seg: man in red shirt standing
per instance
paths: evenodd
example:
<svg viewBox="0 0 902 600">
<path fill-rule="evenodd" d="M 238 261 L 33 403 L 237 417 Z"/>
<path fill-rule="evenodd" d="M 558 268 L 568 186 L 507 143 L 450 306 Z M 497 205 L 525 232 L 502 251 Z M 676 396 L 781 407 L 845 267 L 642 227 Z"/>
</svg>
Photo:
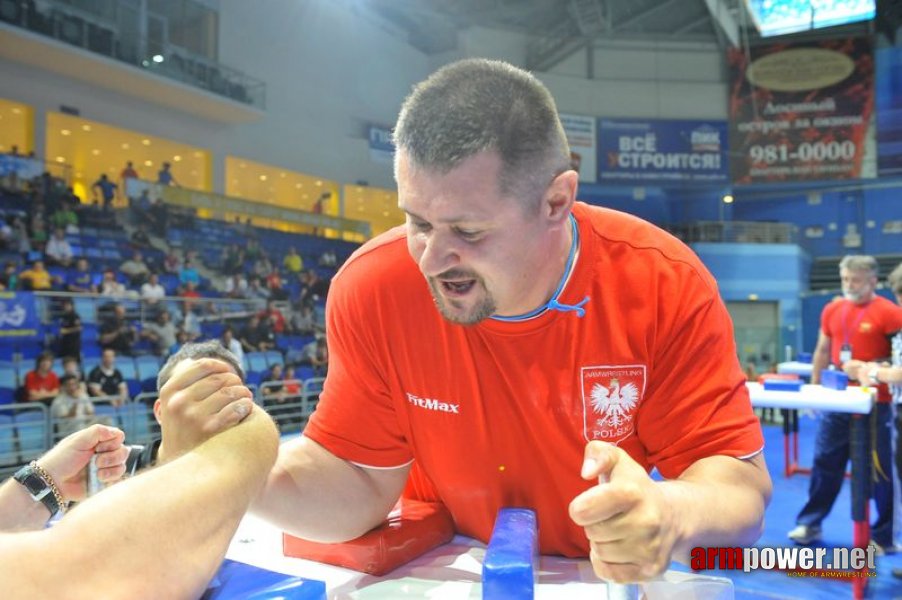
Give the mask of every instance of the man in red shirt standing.
<svg viewBox="0 0 902 600">
<path fill-rule="evenodd" d="M 902 328 L 902 308 L 875 293 L 877 283 L 878 265 L 873 256 L 849 255 L 840 260 L 839 268 L 844 298 L 830 303 L 823 309 L 818 340 L 812 360 L 812 383 L 819 383 L 822 371 L 831 365 L 837 368 L 853 363 L 888 360 L 891 355 L 891 337 Z M 797 526 L 788 533 L 788 537 L 797 543 L 806 545 L 821 540 L 821 523 L 829 513 L 842 486 L 847 462 L 850 457 L 850 415 L 846 413 L 828 413 L 823 414 L 818 426 L 808 501 L 797 516 Z M 893 546 L 893 488 L 891 475 L 890 406 L 891 397 L 885 383 L 878 387 L 878 401 L 875 406 L 877 458 L 880 468 L 873 489 L 879 517 L 871 529 L 871 535 L 879 550 L 891 550 Z"/>
<path fill-rule="evenodd" d="M 487 542 L 500 507 L 532 507 L 538 515 L 540 552 L 590 558 L 599 577 L 619 582 L 647 580 L 666 570 L 673 558 L 686 558 L 693 547 L 748 545 L 758 538 L 772 486 L 761 452 L 763 439 L 736 356 L 730 320 L 713 279 L 692 251 L 667 233 L 635 217 L 575 202 L 578 180 L 554 102 L 548 90 L 532 75 L 503 62 L 474 59 L 448 65 L 417 86 L 404 104 L 395 130 L 397 192 L 407 223 L 368 242 L 349 259 L 335 277 L 327 299 L 328 374 L 317 409 L 301 438 L 286 444 L 254 509 L 294 535 L 319 541 L 351 540 L 380 523 L 400 495 L 445 503 L 459 532 Z M 655 483 L 647 472 L 654 466 L 669 480 Z"/>
</svg>

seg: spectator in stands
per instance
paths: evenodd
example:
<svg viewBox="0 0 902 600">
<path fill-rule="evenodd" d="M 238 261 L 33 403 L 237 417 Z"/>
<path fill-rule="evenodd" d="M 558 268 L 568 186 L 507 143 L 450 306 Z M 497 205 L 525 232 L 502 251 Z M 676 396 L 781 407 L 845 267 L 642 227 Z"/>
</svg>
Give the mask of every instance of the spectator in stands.
<svg viewBox="0 0 902 600">
<path fill-rule="evenodd" d="M 273 333 L 268 323 L 265 323 L 258 315 L 254 314 L 249 320 L 247 325 L 240 336 L 240 340 L 245 350 L 249 352 L 269 350 L 275 347 L 275 342 Z"/>
<path fill-rule="evenodd" d="M 17 251 L 15 243 L 13 239 L 13 230 L 11 226 L 12 217 L 7 217 L 0 220 L 0 250 L 7 251 Z"/>
<path fill-rule="evenodd" d="M 19 289 L 19 276 L 16 272 L 17 270 L 15 262 L 11 261 L 7 261 L 4 265 L 3 271 L 0 275 L 0 291 L 14 291 Z"/>
<path fill-rule="evenodd" d="M 173 274 L 178 274 L 181 269 L 181 261 L 174 249 L 170 248 L 164 257 L 163 262 L 163 268 L 166 273 Z"/>
<path fill-rule="evenodd" d="M 49 264 L 68 268 L 72 263 L 74 256 L 72 248 L 65 236 L 65 231 L 61 228 L 56 228 L 45 249 L 45 253 Z"/>
<path fill-rule="evenodd" d="M 60 381 L 61 390 L 51 404 L 51 414 L 57 422 L 56 431 L 57 436 L 65 436 L 96 423 L 107 425 L 112 425 L 109 418 L 103 417 L 95 418 L 95 410 L 93 402 L 86 392 L 82 389 L 78 380 L 74 375 L 64 374 Z"/>
<path fill-rule="evenodd" d="M 144 260 L 143 255 L 140 251 L 135 251 L 130 259 L 127 260 L 120 265 L 119 271 L 128 278 L 130 287 L 139 287 L 147 281 L 150 274 L 150 269 Z"/>
<path fill-rule="evenodd" d="M 67 202 L 63 201 L 57 210 L 50 216 L 50 224 L 55 228 L 62 228 L 66 233 L 73 234 L 79 233 L 79 224 L 78 217 L 72 206 Z"/>
<path fill-rule="evenodd" d="M 285 401 L 283 378 L 284 378 L 283 365 L 278 362 L 270 367 L 269 371 L 263 376 L 263 385 L 262 389 L 264 400 L 271 401 L 275 401 L 279 403 L 284 403 Z"/>
<path fill-rule="evenodd" d="M 271 299 L 267 301 L 265 309 L 259 313 L 261 320 L 269 319 L 272 327 L 272 331 L 276 334 L 283 334 L 286 330 L 286 321 L 282 312 L 278 309 L 274 300 Z"/>
<path fill-rule="evenodd" d="M 263 251 L 260 245 L 258 240 L 254 238 L 250 238 L 247 242 L 246 249 L 246 256 L 248 260 L 253 261 L 257 261 L 261 256 Z"/>
<path fill-rule="evenodd" d="M 101 362 L 88 374 L 88 392 L 93 397 L 109 397 L 113 406 L 120 406 L 129 400 L 128 388 L 125 380 L 121 372 L 116 366 L 116 351 L 110 348 L 105 348 L 102 353 Z"/>
<path fill-rule="evenodd" d="M 163 162 L 161 170 L 158 173 L 157 183 L 166 186 L 179 186 L 171 171 L 171 166 L 169 162 Z"/>
<path fill-rule="evenodd" d="M 273 269 L 273 266 L 267 254 L 263 252 L 253 266 L 253 274 L 261 279 L 269 276 Z"/>
<path fill-rule="evenodd" d="M 43 352 L 35 359 L 35 368 L 26 374 L 24 382 L 25 400 L 29 402 L 42 402 L 49 405 L 59 392 L 59 378 L 52 370 L 54 359 L 53 353 Z"/>
<path fill-rule="evenodd" d="M 294 401 L 299 398 L 301 391 L 301 381 L 297 379 L 295 366 L 291 364 L 286 364 L 283 378 L 284 384 L 284 394 Z"/>
<path fill-rule="evenodd" d="M 184 286 L 189 283 L 193 283 L 195 287 L 198 287 L 200 283 L 200 276 L 193 263 L 191 260 L 186 260 L 183 267 L 179 270 L 179 280 L 181 285 Z"/>
<path fill-rule="evenodd" d="M 10 249 L 19 253 L 26 254 L 32 251 L 31 241 L 25 221 L 16 215 L 12 220 L 10 225 L 12 230 L 10 241 Z"/>
<path fill-rule="evenodd" d="M 81 257 L 75 261 L 75 270 L 68 273 L 66 277 L 65 289 L 69 292 L 78 293 L 97 293 L 98 289 L 96 284 L 94 284 L 94 274 L 89 270 L 87 258 Z"/>
<path fill-rule="evenodd" d="M 319 277 L 318 273 L 313 269 L 306 270 L 306 277 L 301 280 L 302 285 L 299 295 L 299 302 L 302 304 L 308 304 L 312 306 L 317 302 L 324 301 L 327 295 L 329 286 L 329 281 Z"/>
<path fill-rule="evenodd" d="M 235 355 L 238 360 L 239 364 L 243 364 L 244 352 L 241 342 L 234 337 L 234 332 L 232 326 L 226 326 L 223 331 L 220 340 L 221 345 Z"/>
<path fill-rule="evenodd" d="M 73 301 L 70 297 L 63 300 L 63 311 L 60 317 L 60 333 L 57 353 L 59 357 L 76 356 L 80 356 L 82 347 L 81 339 L 82 327 L 81 318 L 75 310 Z"/>
<path fill-rule="evenodd" d="M 313 367 L 315 375 L 319 377 L 323 377 L 327 374 L 329 357 L 325 334 L 318 334 L 315 340 L 305 345 L 301 352 L 301 364 L 305 364 Z"/>
<path fill-rule="evenodd" d="M 272 271 L 266 279 L 267 287 L 270 293 L 270 297 L 276 300 L 283 300 L 287 299 L 288 295 L 287 291 L 284 288 L 284 284 L 278 267 L 273 267 Z"/>
<path fill-rule="evenodd" d="M 245 257 L 244 251 L 240 248 L 238 244 L 230 244 L 223 249 L 221 258 L 222 272 L 228 275 L 237 274 L 243 272 Z"/>
<path fill-rule="evenodd" d="M 312 335 L 319 330 L 316 322 L 314 308 L 308 304 L 297 304 L 295 310 L 292 311 L 292 320 L 291 324 L 293 329 L 297 334 L 304 335 Z"/>
<path fill-rule="evenodd" d="M 157 273 L 151 271 L 147 282 L 142 285 L 140 291 L 140 296 L 146 308 L 151 312 L 157 312 L 160 302 L 166 297 L 166 291 L 159 282 L 159 277 Z"/>
<path fill-rule="evenodd" d="M 152 247 L 150 239 L 142 224 L 138 224 L 130 237 L 131 246 L 138 248 L 148 248 Z"/>
<path fill-rule="evenodd" d="M 333 267 L 337 266 L 337 257 L 335 251 L 331 249 L 326 249 L 320 256 L 318 262 L 319 266 L 328 267 Z"/>
<path fill-rule="evenodd" d="M 108 179 L 107 175 L 105 173 L 100 175 L 99 179 L 92 185 L 92 192 L 93 190 L 95 200 L 99 199 L 102 200 L 102 206 L 105 211 L 111 210 L 118 186 Z"/>
<path fill-rule="evenodd" d="M 23 289 L 37 291 L 43 291 L 50 290 L 55 279 L 45 268 L 43 260 L 38 259 L 34 261 L 31 268 L 21 272 L 18 277 Z"/>
<path fill-rule="evenodd" d="M 157 356 L 166 356 L 170 348 L 176 344 L 176 338 L 177 328 L 168 311 L 162 310 L 158 315 L 156 321 L 146 322 L 141 332 L 141 337 L 148 339 L 155 347 Z"/>
<path fill-rule="evenodd" d="M 248 283 L 242 274 L 236 273 L 226 279 L 223 292 L 227 297 L 237 299 L 243 299 L 247 297 L 248 289 Z"/>
<path fill-rule="evenodd" d="M 122 283 L 117 280 L 115 272 L 111 269 L 106 269 L 103 274 L 103 278 L 100 287 L 100 295 L 118 298 L 129 296 L 128 291 Z"/>
<path fill-rule="evenodd" d="M 78 380 L 80 387 L 85 394 L 87 394 L 86 379 L 84 374 L 81 370 L 79 359 L 75 356 L 66 356 L 62 358 L 63 371 L 63 375 L 70 375 L 74 377 Z"/>
<path fill-rule="evenodd" d="M 137 337 L 136 327 L 127 322 L 125 308 L 120 304 L 115 304 L 111 315 L 106 318 L 101 326 L 99 336 L 99 343 L 104 350 L 108 349 L 120 354 L 130 356 L 132 353 L 132 347 Z"/>
<path fill-rule="evenodd" d="M 124 192 L 127 193 L 127 179 L 138 179 L 140 178 L 138 173 L 133 166 L 132 161 L 127 161 L 125 168 L 124 167 L 120 174 L 120 179 L 122 182 L 122 187 Z"/>
<path fill-rule="evenodd" d="M 179 328 L 176 334 L 176 343 L 170 348 L 168 353 L 170 356 L 176 354 L 180 350 L 187 344 L 189 343 L 189 336 L 187 332 L 183 329 Z"/>
<path fill-rule="evenodd" d="M 35 214 L 32 216 L 31 225 L 30 245 L 34 250 L 43 252 L 48 240 L 48 236 L 45 223 L 40 211 L 36 210 Z"/>
<path fill-rule="evenodd" d="M 193 301 L 185 302 L 183 313 L 183 319 L 181 325 L 181 329 L 188 335 L 188 341 L 192 342 L 201 337 L 202 331 L 199 317 L 196 310 L 198 310 Z"/>
<path fill-rule="evenodd" d="M 283 259 L 283 266 L 289 275 L 295 275 L 301 272 L 303 268 L 303 260 L 294 247 L 290 247 L 289 251 Z"/>
<path fill-rule="evenodd" d="M 268 288 L 262 286 L 258 277 L 255 276 L 250 279 L 246 297 L 249 299 L 265 301 L 269 299 L 271 294 Z"/>
<path fill-rule="evenodd" d="M 131 203 L 131 208 L 134 214 L 133 219 L 139 223 L 143 220 L 151 220 L 153 217 L 151 209 L 153 204 L 147 187 L 141 190 L 140 196 Z"/>
</svg>

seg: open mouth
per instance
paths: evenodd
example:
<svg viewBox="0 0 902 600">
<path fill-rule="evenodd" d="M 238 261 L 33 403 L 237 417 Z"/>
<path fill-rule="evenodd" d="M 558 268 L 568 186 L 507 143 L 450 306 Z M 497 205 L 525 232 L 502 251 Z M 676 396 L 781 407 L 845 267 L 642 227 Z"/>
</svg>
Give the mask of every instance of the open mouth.
<svg viewBox="0 0 902 600">
<path fill-rule="evenodd" d="M 472 278 L 467 280 L 451 281 L 441 281 L 441 288 L 447 293 L 451 295 L 458 295 L 456 296 L 464 295 L 470 291 L 475 285 L 476 281 Z"/>
</svg>

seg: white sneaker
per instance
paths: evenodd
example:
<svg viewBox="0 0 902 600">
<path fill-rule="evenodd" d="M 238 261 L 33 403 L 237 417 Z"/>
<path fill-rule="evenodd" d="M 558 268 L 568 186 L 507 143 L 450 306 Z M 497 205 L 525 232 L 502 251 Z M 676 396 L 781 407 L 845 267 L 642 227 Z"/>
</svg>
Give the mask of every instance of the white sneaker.
<svg viewBox="0 0 902 600">
<path fill-rule="evenodd" d="M 807 545 L 821 540 L 822 528 L 819 526 L 798 525 L 787 534 L 790 539 L 799 544 L 803 545 Z"/>
</svg>

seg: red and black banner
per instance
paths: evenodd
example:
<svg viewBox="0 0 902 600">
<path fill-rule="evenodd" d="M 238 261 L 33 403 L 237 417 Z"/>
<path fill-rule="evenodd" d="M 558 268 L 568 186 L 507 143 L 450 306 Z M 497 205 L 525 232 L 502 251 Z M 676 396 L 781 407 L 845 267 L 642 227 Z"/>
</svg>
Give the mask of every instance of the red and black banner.
<svg viewBox="0 0 902 600">
<path fill-rule="evenodd" d="M 731 177 L 735 184 L 876 177 L 872 123 L 874 99 L 874 58 L 871 40 L 865 37 L 795 44 L 778 44 L 730 50 L 728 54 L 731 82 L 729 102 L 730 122 L 729 134 Z"/>
</svg>

